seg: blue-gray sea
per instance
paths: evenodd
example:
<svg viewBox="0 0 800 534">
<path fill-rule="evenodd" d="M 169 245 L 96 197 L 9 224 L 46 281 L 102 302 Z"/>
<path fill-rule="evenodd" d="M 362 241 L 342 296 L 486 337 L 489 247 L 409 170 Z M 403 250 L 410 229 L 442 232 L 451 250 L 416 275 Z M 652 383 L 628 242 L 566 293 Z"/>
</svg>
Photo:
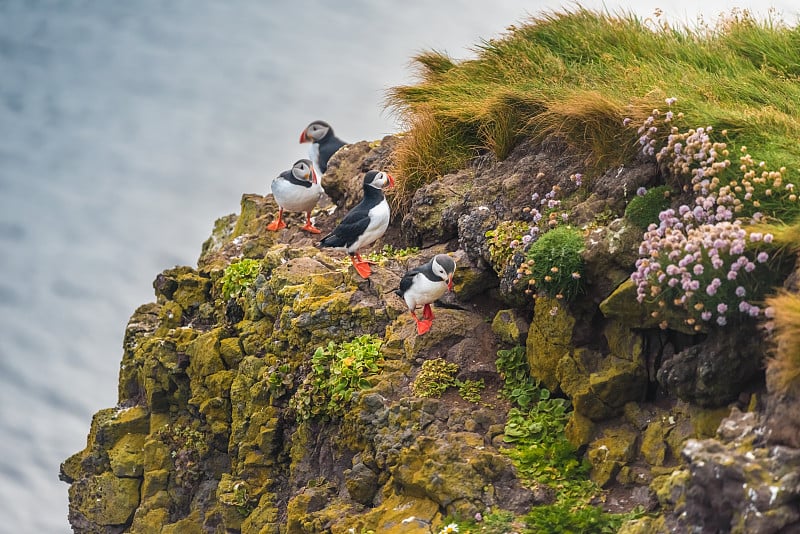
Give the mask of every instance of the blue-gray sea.
<svg viewBox="0 0 800 534">
<path fill-rule="evenodd" d="M 308 152 L 297 140 L 310 120 L 325 119 L 345 141 L 373 140 L 402 129 L 402 123 L 383 106 L 386 88 L 415 81 L 409 61 L 419 51 L 436 49 L 457 58 L 469 58 L 481 40 L 501 36 L 507 26 L 534 16 L 576 7 L 549 0 L 480 2 L 460 0 L 386 2 L 305 0 L 285 1 L 135 0 L 0 0 L 0 534 L 67 533 L 67 485 L 58 480 L 59 463 L 84 447 L 92 413 L 117 404 L 117 380 L 125 324 L 136 307 L 154 299 L 151 282 L 160 271 L 178 265 L 194 265 L 216 218 L 238 211 L 242 193 L 267 193 L 269 180 Z M 659 2 L 633 5 L 583 1 L 582 6 L 651 16 Z M 697 7 L 682 0 L 664 8 L 667 15 L 694 21 Z M 706 21 L 729 9 L 726 0 L 703 4 Z M 796 10 L 787 0 L 776 8 L 796 18 Z"/>
</svg>

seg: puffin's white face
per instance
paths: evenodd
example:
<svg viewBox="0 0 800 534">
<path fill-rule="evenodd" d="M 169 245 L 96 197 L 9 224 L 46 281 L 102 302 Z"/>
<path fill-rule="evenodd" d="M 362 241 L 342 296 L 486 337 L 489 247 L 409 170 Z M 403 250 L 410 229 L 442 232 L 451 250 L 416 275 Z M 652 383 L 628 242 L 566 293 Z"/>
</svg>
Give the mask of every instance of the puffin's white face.
<svg viewBox="0 0 800 534">
<path fill-rule="evenodd" d="M 435 256 L 432 262 L 432 270 L 435 275 L 448 283 L 448 289 L 452 289 L 453 282 L 452 278 L 455 271 L 455 263 L 452 257 L 442 254 Z"/>
<path fill-rule="evenodd" d="M 370 183 L 369 185 L 378 189 L 384 189 L 388 185 L 390 187 L 394 185 L 394 181 L 392 177 L 388 173 L 382 172 L 378 172 Z"/>
<path fill-rule="evenodd" d="M 293 176 L 298 179 L 303 180 L 310 181 L 313 183 L 317 183 L 317 179 L 313 166 L 309 160 L 299 160 L 293 165 L 292 172 Z"/>
<path fill-rule="evenodd" d="M 330 129 L 330 127 L 324 124 L 318 122 L 310 123 L 305 132 L 306 136 L 313 142 L 318 141 L 327 135 Z"/>
</svg>

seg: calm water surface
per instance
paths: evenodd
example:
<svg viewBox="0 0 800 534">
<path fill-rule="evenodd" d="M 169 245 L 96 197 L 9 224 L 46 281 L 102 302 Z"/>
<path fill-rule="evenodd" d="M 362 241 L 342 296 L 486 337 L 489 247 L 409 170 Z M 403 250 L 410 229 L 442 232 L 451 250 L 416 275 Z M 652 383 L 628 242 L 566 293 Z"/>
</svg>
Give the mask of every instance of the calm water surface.
<svg viewBox="0 0 800 534">
<path fill-rule="evenodd" d="M 62 1 L 0 0 L 0 533 L 70 533 L 67 518 L 67 485 L 57 480 L 60 461 L 84 447 L 92 413 L 117 403 L 116 385 L 124 326 L 136 306 L 153 300 L 151 282 L 160 271 L 180 264 L 193 266 L 216 218 L 237 211 L 241 193 L 266 193 L 269 180 L 307 152 L 297 141 L 302 128 L 313 119 L 326 118 L 344 140 L 377 139 L 400 128 L 382 106 L 386 88 L 414 81 L 408 60 L 420 50 L 437 49 L 463 59 L 480 39 L 496 37 L 509 25 L 546 10 L 560 9 L 561 3 L 510 1 L 485 3 L 460 0 L 388 2 L 272 1 Z M 682 18 L 696 9 L 672 1 L 669 13 Z M 717 8 L 706 4 L 706 19 L 728 8 L 723 1 Z M 658 2 L 636 7 L 641 16 L 650 15 Z M 599 2 L 582 2 L 587 7 L 613 6 Z M 789 4 L 775 6 L 791 14 Z"/>
</svg>

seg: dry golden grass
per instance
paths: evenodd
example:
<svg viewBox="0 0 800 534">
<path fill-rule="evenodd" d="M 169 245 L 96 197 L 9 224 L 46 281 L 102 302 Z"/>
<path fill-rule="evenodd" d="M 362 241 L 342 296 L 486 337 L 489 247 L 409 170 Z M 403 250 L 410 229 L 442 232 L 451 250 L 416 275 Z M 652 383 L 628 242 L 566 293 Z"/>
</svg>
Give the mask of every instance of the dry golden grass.
<svg viewBox="0 0 800 534">
<path fill-rule="evenodd" d="M 776 393 L 783 393 L 792 388 L 800 386 L 800 294 L 783 291 L 767 299 L 766 304 L 774 310 L 772 337 L 773 343 L 772 357 L 767 361 L 767 370 Z"/>
</svg>

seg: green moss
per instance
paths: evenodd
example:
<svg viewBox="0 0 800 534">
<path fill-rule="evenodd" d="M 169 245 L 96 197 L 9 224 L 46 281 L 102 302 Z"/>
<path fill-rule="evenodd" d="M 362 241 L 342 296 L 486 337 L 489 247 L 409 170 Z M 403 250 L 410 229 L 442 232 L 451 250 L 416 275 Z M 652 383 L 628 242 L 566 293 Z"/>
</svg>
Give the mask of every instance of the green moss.
<svg viewBox="0 0 800 534">
<path fill-rule="evenodd" d="M 625 217 L 640 228 L 645 230 L 651 223 L 658 224 L 659 220 L 659 213 L 669 207 L 671 201 L 672 191 L 672 187 L 666 185 L 648 189 L 644 195 L 640 196 L 634 196 L 627 205 L 625 211 Z"/>
<path fill-rule="evenodd" d="M 526 261 L 522 267 L 522 281 L 533 287 L 538 294 L 570 301 L 582 291 L 582 283 L 584 263 L 581 253 L 584 248 L 584 242 L 583 233 L 578 229 L 568 226 L 560 226 L 546 232 L 531 245 L 526 252 Z"/>
<path fill-rule="evenodd" d="M 575 323 L 575 317 L 563 306 L 559 306 L 559 300 L 546 297 L 541 297 L 536 300 L 533 319 L 530 326 L 526 343 L 527 359 L 532 375 L 552 391 L 557 391 L 560 386 L 557 370 L 561 359 L 569 355 L 571 348 L 572 333 Z"/>
</svg>

